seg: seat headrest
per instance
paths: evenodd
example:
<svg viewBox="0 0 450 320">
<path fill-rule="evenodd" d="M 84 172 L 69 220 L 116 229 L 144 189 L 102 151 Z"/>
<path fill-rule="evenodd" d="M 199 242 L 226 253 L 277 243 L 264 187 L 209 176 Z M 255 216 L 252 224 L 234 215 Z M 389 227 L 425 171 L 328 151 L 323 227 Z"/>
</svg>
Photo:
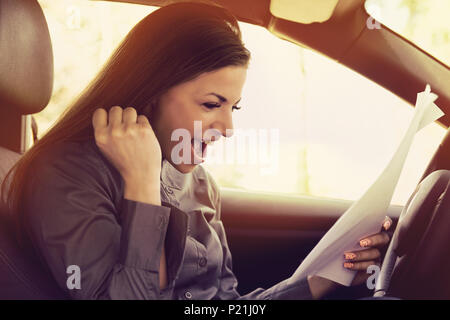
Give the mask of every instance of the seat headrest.
<svg viewBox="0 0 450 320">
<path fill-rule="evenodd" d="M 53 86 L 53 57 L 51 41 L 45 17 L 39 4 L 36 0 L 0 0 L 0 108 L 14 111 L 21 114 L 29 114 L 38 112 L 45 108 L 50 99 Z"/>
</svg>

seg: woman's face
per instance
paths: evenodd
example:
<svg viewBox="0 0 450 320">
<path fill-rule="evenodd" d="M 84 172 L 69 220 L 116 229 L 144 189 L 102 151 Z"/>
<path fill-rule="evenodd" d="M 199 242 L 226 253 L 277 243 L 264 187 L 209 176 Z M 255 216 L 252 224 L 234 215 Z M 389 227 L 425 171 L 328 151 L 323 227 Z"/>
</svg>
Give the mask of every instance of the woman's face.
<svg viewBox="0 0 450 320">
<path fill-rule="evenodd" d="M 228 66 L 211 72 L 204 73 L 192 80 L 173 87 L 161 96 L 157 108 L 153 114 L 151 121 L 152 125 L 161 147 L 163 157 L 182 173 L 187 173 L 193 170 L 197 164 L 203 162 L 206 155 L 207 143 L 214 141 L 223 136 L 228 137 L 232 135 L 232 113 L 240 99 L 248 68 L 244 66 Z M 171 141 L 173 132 L 175 141 Z M 196 123 L 194 128 L 194 121 L 201 121 Z"/>
</svg>

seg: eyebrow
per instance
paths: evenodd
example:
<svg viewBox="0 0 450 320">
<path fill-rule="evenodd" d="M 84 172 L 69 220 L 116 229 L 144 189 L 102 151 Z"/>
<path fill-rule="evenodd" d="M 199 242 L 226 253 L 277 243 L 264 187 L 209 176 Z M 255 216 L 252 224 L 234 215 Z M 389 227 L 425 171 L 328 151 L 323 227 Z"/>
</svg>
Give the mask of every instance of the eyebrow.
<svg viewBox="0 0 450 320">
<path fill-rule="evenodd" d="M 226 103 L 228 100 L 226 98 L 219 94 L 212 92 L 205 95 L 213 95 L 217 97 L 222 103 Z M 237 105 L 240 102 L 241 98 L 239 98 L 239 100 L 233 105 Z"/>
</svg>

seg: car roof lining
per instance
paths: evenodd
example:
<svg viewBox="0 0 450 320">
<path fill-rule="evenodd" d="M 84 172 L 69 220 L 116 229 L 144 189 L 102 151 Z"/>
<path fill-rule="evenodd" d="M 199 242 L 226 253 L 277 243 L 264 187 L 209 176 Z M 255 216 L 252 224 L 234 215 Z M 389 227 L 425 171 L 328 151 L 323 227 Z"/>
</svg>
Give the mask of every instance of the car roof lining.
<svg viewBox="0 0 450 320">
<path fill-rule="evenodd" d="M 364 0 L 351 0 L 339 1 L 330 19 L 322 23 L 302 24 L 278 18 L 270 14 L 270 0 L 215 0 L 213 1 L 227 8 L 241 21 L 264 27 L 280 38 L 314 50 L 344 65 L 380 85 L 414 106 L 417 93 L 423 91 L 428 82 L 433 90 L 439 97 L 435 102 L 446 114 L 437 122 L 447 129 L 450 125 L 450 68 L 414 44 L 383 25 L 380 29 L 372 30 L 367 27 L 367 21 L 370 17 L 364 7 Z M 179 1 L 175 0 L 90 0 L 94 1 L 103 1 L 124 2 L 156 6 L 163 6 Z"/>
</svg>

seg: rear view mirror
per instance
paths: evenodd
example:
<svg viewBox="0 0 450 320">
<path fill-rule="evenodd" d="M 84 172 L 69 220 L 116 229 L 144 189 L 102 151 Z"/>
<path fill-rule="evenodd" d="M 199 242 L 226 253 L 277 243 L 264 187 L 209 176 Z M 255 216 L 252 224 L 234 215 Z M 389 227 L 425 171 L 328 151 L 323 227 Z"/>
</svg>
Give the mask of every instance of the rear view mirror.
<svg viewBox="0 0 450 320">
<path fill-rule="evenodd" d="M 290 0 L 271 0 L 270 5 L 270 12 L 276 17 L 295 22 L 306 24 L 317 22 L 322 22 L 326 21 L 331 17 L 338 2 L 338 0 L 298 0 L 294 1 Z"/>
</svg>

